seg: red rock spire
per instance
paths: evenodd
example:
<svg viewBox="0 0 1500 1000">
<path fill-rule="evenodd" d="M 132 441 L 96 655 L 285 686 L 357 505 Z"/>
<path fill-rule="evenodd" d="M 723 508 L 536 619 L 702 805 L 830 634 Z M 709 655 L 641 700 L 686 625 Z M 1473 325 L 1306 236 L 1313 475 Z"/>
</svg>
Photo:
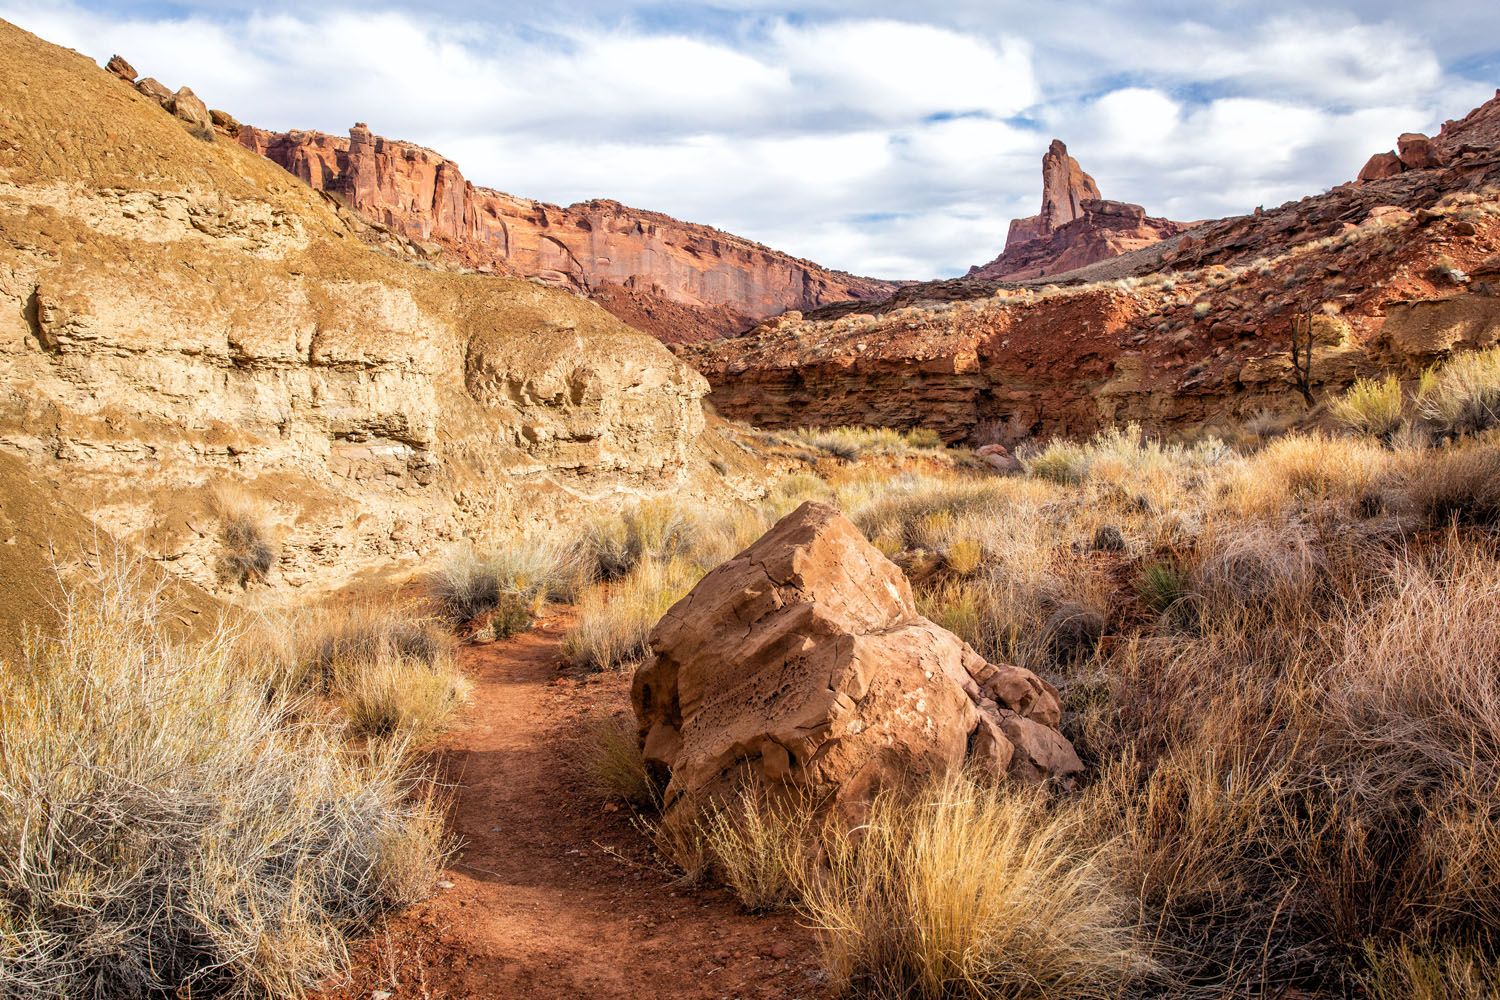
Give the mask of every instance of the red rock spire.
<svg viewBox="0 0 1500 1000">
<path fill-rule="evenodd" d="M 1097 184 L 1068 153 L 1065 144 L 1054 138 L 1042 160 L 1043 190 L 1042 210 L 1038 216 L 1014 220 L 1011 224 L 1006 243 L 1007 249 L 1016 244 L 1049 235 L 1061 226 L 1083 216 L 1082 201 L 1102 198 Z"/>
</svg>

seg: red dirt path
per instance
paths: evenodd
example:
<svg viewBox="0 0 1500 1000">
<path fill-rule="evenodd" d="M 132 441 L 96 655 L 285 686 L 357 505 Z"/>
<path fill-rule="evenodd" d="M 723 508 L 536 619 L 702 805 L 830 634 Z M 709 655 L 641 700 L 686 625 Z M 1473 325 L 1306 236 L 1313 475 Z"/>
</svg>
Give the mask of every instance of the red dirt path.
<svg viewBox="0 0 1500 1000">
<path fill-rule="evenodd" d="M 349 979 L 322 994 L 328 1000 L 364 1000 L 387 990 L 393 1000 L 405 998 L 808 998 L 822 996 L 813 935 L 788 914 L 749 915 L 722 889 L 682 889 L 660 867 L 625 809 L 612 808 L 582 786 L 571 744 L 592 712 L 628 710 L 628 675 L 565 676 L 560 669 L 559 641 L 569 619 L 557 615 L 529 633 L 504 642 L 463 648 L 459 659 L 475 683 L 462 726 L 444 740 L 439 757 L 455 797 L 453 825 L 464 846 L 444 877 L 453 886 L 384 923 L 356 950 Z"/>
</svg>

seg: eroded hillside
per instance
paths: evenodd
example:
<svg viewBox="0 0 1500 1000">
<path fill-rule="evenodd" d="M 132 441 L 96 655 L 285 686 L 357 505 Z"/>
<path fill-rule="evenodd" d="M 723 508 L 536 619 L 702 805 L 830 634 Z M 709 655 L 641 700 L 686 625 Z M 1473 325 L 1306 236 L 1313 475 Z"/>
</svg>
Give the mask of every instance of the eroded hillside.
<svg viewBox="0 0 1500 1000">
<path fill-rule="evenodd" d="M 436 550 L 461 535 L 576 509 L 577 503 L 677 489 L 686 477 L 702 425 L 703 380 L 651 339 L 573 294 L 523 281 L 418 268 L 368 246 L 326 199 L 261 156 L 180 119 L 85 59 L 0 22 L 0 450 L 19 456 L 106 530 L 200 583 L 220 585 L 223 525 L 210 496 L 223 485 L 242 485 L 275 553 L 270 584 L 326 586 Z"/>
<path fill-rule="evenodd" d="M 905 287 L 877 307 L 843 307 L 781 316 L 742 337 L 679 351 L 714 384 L 711 400 L 720 413 L 767 427 L 851 424 L 934 428 L 946 439 L 1013 443 L 1033 436 L 1085 435 L 1116 422 L 1137 421 L 1153 431 L 1188 432 L 1235 423 L 1265 410 L 1302 409 L 1290 348 L 1294 329 L 1313 339 L 1308 389 L 1316 398 L 1375 371 L 1391 370 L 1409 378 L 1455 351 L 1486 346 L 1500 338 L 1500 149 L 1496 143 L 1500 96 L 1432 138 L 1432 161 L 1255 214 L 1198 225 L 1185 234 L 1059 275 L 1018 284 L 973 278 Z"/>
</svg>

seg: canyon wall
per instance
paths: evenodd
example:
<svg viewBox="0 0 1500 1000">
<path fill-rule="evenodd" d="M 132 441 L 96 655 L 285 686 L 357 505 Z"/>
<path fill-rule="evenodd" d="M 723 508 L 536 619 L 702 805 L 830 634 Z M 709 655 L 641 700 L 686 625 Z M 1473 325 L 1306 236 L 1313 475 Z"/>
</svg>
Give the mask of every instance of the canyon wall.
<svg viewBox="0 0 1500 1000">
<path fill-rule="evenodd" d="M 790 309 L 806 309 L 838 301 L 874 299 L 890 292 L 890 284 L 832 271 L 724 232 L 602 199 L 560 208 L 471 185 L 454 162 L 422 147 L 373 135 L 364 124 L 356 124 L 347 139 L 314 132 L 272 133 L 242 125 L 238 141 L 355 210 L 417 242 L 436 244 L 477 269 L 530 277 L 598 297 L 605 308 L 670 343 L 733 334 L 758 321 Z"/>
<path fill-rule="evenodd" d="M 130 86 L 80 57 L 0 22 L 0 385 L 0 452 L 18 458 L 39 481 L 54 484 L 100 528 L 174 572 L 223 594 L 245 595 L 219 572 L 224 549 L 223 489 L 260 521 L 276 555 L 266 583 L 320 589 L 427 560 L 462 539 L 575 515 L 584 508 L 687 489 L 698 465 L 704 381 L 654 340 L 569 292 L 523 280 L 419 267 L 370 246 L 328 199 L 212 129 L 179 91 L 172 102 Z"/>
<path fill-rule="evenodd" d="M 1305 326 L 1314 336 L 1311 388 L 1317 397 L 1342 391 L 1357 378 L 1391 371 L 1408 379 L 1454 353 L 1500 343 L 1500 100 L 1499 96 L 1433 140 L 1439 165 L 1409 169 L 1245 216 L 1201 224 L 1185 235 L 1093 262 L 1066 275 L 1067 284 L 999 282 L 985 275 L 904 287 L 881 305 L 785 315 L 735 340 L 689 346 L 679 350 L 714 386 L 709 399 L 720 414 L 770 428 L 854 424 L 933 428 L 950 442 L 1013 444 L 1058 435 L 1079 436 L 1130 420 L 1158 433 L 1192 435 L 1215 429 L 1230 434 L 1262 413 L 1301 413 L 1305 408 L 1295 384 L 1289 349 L 1293 327 Z M 1007 251 L 1013 262 L 1100 213 L 1098 200 L 1081 200 L 1082 216 Z"/>
</svg>

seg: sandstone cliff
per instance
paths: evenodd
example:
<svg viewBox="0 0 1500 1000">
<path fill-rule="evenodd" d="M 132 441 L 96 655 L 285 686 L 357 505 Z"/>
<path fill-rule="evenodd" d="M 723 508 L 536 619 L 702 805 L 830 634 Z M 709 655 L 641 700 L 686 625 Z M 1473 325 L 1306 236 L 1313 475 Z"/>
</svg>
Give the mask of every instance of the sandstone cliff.
<svg viewBox="0 0 1500 1000">
<path fill-rule="evenodd" d="M 1228 431 L 1262 411 L 1302 412 L 1287 351 L 1293 323 L 1310 322 L 1316 337 L 1312 380 L 1317 394 L 1341 390 L 1361 375 L 1391 370 L 1410 377 L 1451 352 L 1492 345 L 1500 338 L 1500 106 L 1500 97 L 1443 131 L 1443 165 L 1412 169 L 1252 214 L 1199 225 L 1189 233 L 1070 271 L 1067 285 L 995 282 L 983 276 L 903 287 L 882 305 L 790 314 L 736 340 L 693 346 L 680 352 L 714 384 L 710 400 L 721 414 L 769 427 L 852 424 L 934 428 L 950 441 L 1013 443 L 1035 437 L 1087 434 L 1112 423 L 1135 419 L 1153 431 L 1190 433 L 1217 426 Z M 1075 218 L 1052 235 L 1054 239 L 1084 220 Z"/>
<path fill-rule="evenodd" d="M 1068 152 L 1063 142 L 1054 139 L 1042 160 L 1043 198 L 1040 214 L 1011 222 L 1003 254 L 990 263 L 970 269 L 970 276 L 989 279 L 1019 279 L 1059 274 L 1146 246 L 1184 231 L 1188 225 L 1146 215 L 1142 206 L 1103 199 L 1095 181 Z"/>
<path fill-rule="evenodd" d="M 733 334 L 758 321 L 790 309 L 805 309 L 838 301 L 875 299 L 891 291 L 888 283 L 832 271 L 724 232 L 601 199 L 561 208 L 478 187 L 465 180 L 456 163 L 422 147 L 373 135 L 364 124 L 356 124 L 347 139 L 314 132 L 270 133 L 244 125 L 238 130 L 239 142 L 284 167 L 316 189 L 330 193 L 350 207 L 413 240 L 443 248 L 477 269 L 531 277 L 597 297 L 607 310 L 669 343 Z"/>
<path fill-rule="evenodd" d="M 369 247 L 327 199 L 240 145 L 218 138 L 84 59 L 0 22 L 0 451 L 20 457 L 104 529 L 191 579 L 213 587 L 220 539 L 207 494 L 222 483 L 241 483 L 260 513 L 278 556 L 270 584 L 325 586 L 434 552 L 459 536 L 577 509 L 581 502 L 682 488 L 702 426 L 703 380 L 654 341 L 573 294 L 524 281 L 419 268 Z"/>
</svg>

